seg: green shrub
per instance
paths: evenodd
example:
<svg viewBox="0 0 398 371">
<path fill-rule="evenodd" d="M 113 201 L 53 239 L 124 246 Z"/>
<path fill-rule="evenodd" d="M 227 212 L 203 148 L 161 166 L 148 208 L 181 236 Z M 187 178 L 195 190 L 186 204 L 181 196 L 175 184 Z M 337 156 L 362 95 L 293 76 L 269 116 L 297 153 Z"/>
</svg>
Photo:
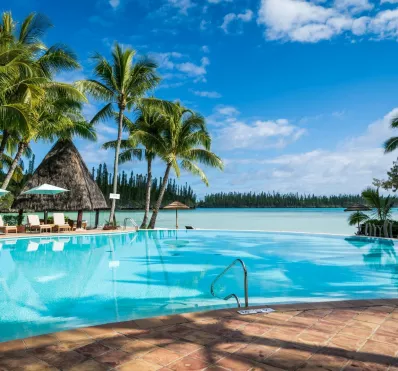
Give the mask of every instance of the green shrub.
<svg viewBox="0 0 398 371">
<path fill-rule="evenodd" d="M 2 217 L 5 224 L 11 226 L 16 226 L 21 224 L 18 224 L 18 216 L 16 215 L 5 215 Z"/>
</svg>

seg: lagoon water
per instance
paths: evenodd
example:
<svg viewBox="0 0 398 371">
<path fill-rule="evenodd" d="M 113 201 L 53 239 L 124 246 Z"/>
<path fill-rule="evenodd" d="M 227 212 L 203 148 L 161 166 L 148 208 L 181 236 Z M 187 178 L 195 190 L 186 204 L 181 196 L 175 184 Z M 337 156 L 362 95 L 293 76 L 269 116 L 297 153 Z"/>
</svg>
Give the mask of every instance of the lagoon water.
<svg viewBox="0 0 398 371">
<path fill-rule="evenodd" d="M 255 230 L 323 233 L 340 234 L 353 234 L 356 229 L 348 225 L 347 220 L 349 213 L 344 212 L 343 208 L 332 209 L 328 208 L 280 209 L 206 209 L 182 210 L 178 212 L 179 218 L 179 227 L 184 228 L 188 225 L 198 228 L 207 229 Z M 161 211 L 159 215 L 156 227 L 163 228 L 175 228 L 175 211 Z M 140 225 L 144 214 L 140 211 L 117 212 L 117 220 L 122 226 L 125 218 L 131 217 Z M 88 221 L 90 225 L 94 225 L 94 213 L 85 213 L 83 218 Z M 108 217 L 108 212 L 102 212 L 100 218 L 100 223 L 103 224 Z M 74 219 L 77 213 L 66 213 Z M 393 215 L 398 217 L 398 210 L 396 210 Z"/>
</svg>

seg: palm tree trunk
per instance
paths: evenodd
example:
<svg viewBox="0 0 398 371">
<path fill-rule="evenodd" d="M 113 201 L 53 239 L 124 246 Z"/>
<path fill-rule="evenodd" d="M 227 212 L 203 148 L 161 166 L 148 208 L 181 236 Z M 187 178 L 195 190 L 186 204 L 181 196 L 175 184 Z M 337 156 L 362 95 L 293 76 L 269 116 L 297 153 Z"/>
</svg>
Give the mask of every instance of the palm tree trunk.
<svg viewBox="0 0 398 371">
<path fill-rule="evenodd" d="M 159 212 L 164 195 L 166 188 L 171 168 L 171 164 L 167 164 L 167 165 L 163 180 L 159 196 L 154 208 L 151 219 L 149 224 L 148 229 L 154 229 L 155 227 L 157 216 Z"/>
<path fill-rule="evenodd" d="M 15 171 L 15 170 L 19 163 L 23 153 L 27 147 L 27 143 L 21 142 L 18 145 L 18 150 L 10 167 L 7 174 L 2 186 L 2 189 L 6 190 L 13 175 Z"/>
<path fill-rule="evenodd" d="M 0 144 L 0 157 L 2 156 L 5 150 L 6 145 L 10 136 L 10 134 L 7 130 L 3 130 L 1 143 Z"/>
<path fill-rule="evenodd" d="M 151 193 L 152 179 L 152 158 L 148 156 L 147 163 L 147 174 L 146 195 L 145 206 L 144 217 L 142 223 L 140 227 L 141 229 L 145 229 L 147 225 L 150 206 Z"/>
<path fill-rule="evenodd" d="M 118 134 L 117 141 L 117 143 L 115 151 L 114 168 L 113 187 L 113 192 L 111 193 L 117 194 L 118 172 L 119 156 L 120 150 L 122 133 L 123 121 L 123 113 L 124 109 L 120 107 L 119 112 Z M 114 219 L 115 215 L 116 199 L 112 199 L 111 211 L 110 212 L 109 222 L 112 223 Z"/>
</svg>

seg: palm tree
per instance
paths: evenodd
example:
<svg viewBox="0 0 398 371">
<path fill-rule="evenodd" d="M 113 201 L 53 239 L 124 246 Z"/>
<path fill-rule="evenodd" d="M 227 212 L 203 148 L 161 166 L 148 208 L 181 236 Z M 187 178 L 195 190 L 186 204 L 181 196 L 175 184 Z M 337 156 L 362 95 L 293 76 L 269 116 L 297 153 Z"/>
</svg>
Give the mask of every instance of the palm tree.
<svg viewBox="0 0 398 371">
<path fill-rule="evenodd" d="M 47 18 L 42 15 L 32 13 L 24 20 L 19 29 L 10 12 L 4 12 L 1 17 L 0 28 L 0 126 L 1 133 L 0 156 L 4 154 L 8 141 L 12 135 L 21 135 L 21 129 L 26 134 L 29 124 L 34 120 L 32 112 L 32 104 L 38 95 L 43 95 L 42 85 L 49 82 L 55 73 L 65 70 L 74 69 L 79 67 L 76 57 L 70 50 L 63 46 L 46 47 L 40 39 L 51 25 Z"/>
<path fill-rule="evenodd" d="M 395 151 L 398 147 L 398 137 L 392 137 L 388 139 L 384 144 L 385 153 L 389 153 Z M 396 117 L 391 121 L 391 125 L 390 125 L 392 129 L 397 129 L 398 127 L 398 117 Z"/>
<path fill-rule="evenodd" d="M 119 44 L 115 44 L 112 53 L 112 61 L 110 62 L 101 55 L 97 54 L 93 58 L 96 63 L 94 70 L 97 80 L 83 80 L 76 83 L 81 90 L 96 99 L 107 102 L 107 104 L 97 113 L 91 122 L 96 122 L 112 118 L 114 110 L 113 106 L 116 105 L 118 110 L 118 133 L 116 143 L 114 162 L 114 170 L 113 193 L 117 193 L 117 179 L 124 118 L 126 109 L 131 110 L 147 92 L 155 87 L 160 80 L 156 73 L 157 64 L 147 59 L 142 59 L 134 64 L 133 59 L 136 53 L 135 50 L 129 48 L 123 49 Z M 113 198 L 110 214 L 110 221 L 114 221 L 115 213 L 116 200 Z"/>
<path fill-rule="evenodd" d="M 173 168 L 178 178 L 181 172 L 181 168 L 195 175 L 199 176 L 206 185 L 208 185 L 208 181 L 204 171 L 195 163 L 201 163 L 208 166 L 223 169 L 223 163 L 221 159 L 210 150 L 211 144 L 211 139 L 206 127 L 204 117 L 182 106 L 178 103 L 164 102 L 159 102 L 163 109 L 163 113 L 165 124 L 161 136 L 155 139 L 151 134 L 142 131 L 136 133 L 136 137 L 143 145 L 153 149 L 153 150 L 166 164 L 166 169 L 163 177 L 159 195 L 154 208 L 148 228 L 153 229 L 161 206 L 171 169 Z"/>
<path fill-rule="evenodd" d="M 359 211 L 358 211 L 351 214 L 348 219 L 348 224 L 351 226 L 357 226 L 358 230 L 358 235 L 360 231 L 360 224 L 369 219 L 369 216 L 363 212 Z"/>
<path fill-rule="evenodd" d="M 72 86 L 68 87 L 62 86 L 69 94 L 64 94 L 58 91 L 55 98 L 52 95 L 53 92 L 51 88 L 47 88 L 47 93 L 43 100 L 39 102 L 35 108 L 35 119 L 27 131 L 20 135 L 16 154 L 9 168 L 1 188 L 6 190 L 13 175 L 15 170 L 20 162 L 22 155 L 29 150 L 29 144 L 31 141 L 46 140 L 52 141 L 56 138 L 65 139 L 70 139 L 74 136 L 79 136 L 85 139 L 96 140 L 96 135 L 92 124 L 85 122 L 82 113 L 82 105 L 85 101 L 85 97 Z M 55 84 L 53 88 L 59 88 Z"/>
<path fill-rule="evenodd" d="M 375 214 L 378 220 L 383 221 L 387 220 L 391 217 L 392 209 L 394 206 L 395 201 L 395 197 L 388 196 L 384 196 L 380 195 L 379 188 L 373 188 L 369 187 L 362 192 L 362 196 L 366 202 L 369 207 L 376 209 Z"/>
<path fill-rule="evenodd" d="M 146 194 L 145 201 L 144 216 L 140 228 L 146 229 L 149 217 L 149 213 L 151 200 L 152 176 L 152 164 L 156 156 L 156 143 L 160 141 L 163 128 L 164 128 L 164 116 L 159 108 L 152 104 L 153 99 L 144 99 L 138 106 L 138 117 L 134 123 L 129 120 L 125 116 L 125 125 L 129 132 L 129 136 L 127 140 L 121 140 L 121 147 L 122 151 L 119 156 L 119 163 L 125 163 L 131 161 L 135 158 L 140 160 L 144 156 L 147 163 Z M 147 134 L 147 141 L 144 149 L 140 148 L 139 136 L 143 134 Z M 116 148 L 116 141 L 104 143 L 103 148 Z"/>
</svg>

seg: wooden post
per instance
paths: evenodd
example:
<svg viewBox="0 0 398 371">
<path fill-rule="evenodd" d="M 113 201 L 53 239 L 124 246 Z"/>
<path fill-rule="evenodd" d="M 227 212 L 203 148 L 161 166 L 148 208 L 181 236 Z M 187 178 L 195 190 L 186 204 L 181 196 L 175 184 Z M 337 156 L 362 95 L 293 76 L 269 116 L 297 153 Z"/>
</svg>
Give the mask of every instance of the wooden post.
<svg viewBox="0 0 398 371">
<path fill-rule="evenodd" d="M 176 209 L 176 229 L 180 228 L 178 226 L 178 209 Z"/>
<path fill-rule="evenodd" d="M 95 212 L 95 229 L 97 229 L 99 224 L 99 217 L 100 211 L 98 208 Z"/>
<path fill-rule="evenodd" d="M 82 226 L 82 220 L 83 214 L 83 210 L 79 210 L 78 212 L 77 221 L 77 229 L 80 229 Z"/>
<path fill-rule="evenodd" d="M 45 210 L 44 213 L 44 224 L 47 224 L 48 220 L 48 210 Z"/>
<path fill-rule="evenodd" d="M 19 209 L 18 214 L 18 222 L 17 224 L 21 226 L 23 225 L 23 209 Z"/>
</svg>

